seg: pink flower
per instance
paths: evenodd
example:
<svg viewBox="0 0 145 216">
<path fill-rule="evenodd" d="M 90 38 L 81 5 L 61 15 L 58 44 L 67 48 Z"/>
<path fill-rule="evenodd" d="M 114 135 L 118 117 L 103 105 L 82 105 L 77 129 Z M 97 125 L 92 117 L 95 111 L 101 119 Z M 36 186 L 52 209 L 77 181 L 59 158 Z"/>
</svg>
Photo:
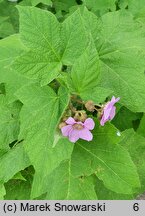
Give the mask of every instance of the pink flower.
<svg viewBox="0 0 145 216">
<path fill-rule="evenodd" d="M 67 124 L 67 125 L 61 128 L 61 131 L 63 135 L 64 136 L 68 137 L 70 141 L 74 143 L 79 139 L 88 140 L 86 141 L 91 141 L 93 138 L 93 136 L 91 132 L 89 131 L 94 129 L 95 124 L 93 120 L 94 119 L 88 118 L 86 119 L 84 123 L 79 121 L 80 122 L 76 122 L 72 117 L 70 117 L 65 121 Z"/>
<path fill-rule="evenodd" d="M 115 108 L 114 104 L 120 100 L 120 98 L 117 98 L 115 99 L 114 95 L 111 100 L 112 101 L 107 102 L 103 109 L 103 113 L 101 117 L 100 123 L 103 127 L 104 125 L 107 121 L 108 121 L 113 119 L 115 115 L 116 106 Z"/>
</svg>

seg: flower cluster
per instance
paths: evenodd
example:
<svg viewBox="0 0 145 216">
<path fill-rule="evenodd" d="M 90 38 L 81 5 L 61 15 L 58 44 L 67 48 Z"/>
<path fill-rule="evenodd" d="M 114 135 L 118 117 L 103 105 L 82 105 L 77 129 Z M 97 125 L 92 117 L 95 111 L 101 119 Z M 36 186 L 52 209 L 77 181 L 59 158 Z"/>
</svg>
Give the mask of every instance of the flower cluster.
<svg viewBox="0 0 145 216">
<path fill-rule="evenodd" d="M 91 141 L 93 138 L 93 134 L 92 136 L 91 130 L 93 130 L 95 126 L 95 124 L 92 118 L 87 118 L 87 115 L 85 111 L 84 110 L 78 111 L 74 110 L 75 114 L 74 117 L 70 117 L 66 118 L 63 122 L 60 123 L 59 128 L 60 128 L 63 135 L 63 136 L 68 137 L 71 142 L 75 143 L 78 139 L 82 139 L 87 141 Z M 105 126 L 103 125 L 108 121 L 113 119 L 115 115 L 116 107 L 114 106 L 116 102 L 117 102 L 121 99 L 120 98 L 116 98 L 113 96 L 110 102 L 109 100 L 106 104 L 102 105 L 97 109 L 93 101 L 88 101 L 85 105 L 86 109 L 91 112 L 94 112 L 96 109 L 98 113 L 101 126 Z"/>
</svg>

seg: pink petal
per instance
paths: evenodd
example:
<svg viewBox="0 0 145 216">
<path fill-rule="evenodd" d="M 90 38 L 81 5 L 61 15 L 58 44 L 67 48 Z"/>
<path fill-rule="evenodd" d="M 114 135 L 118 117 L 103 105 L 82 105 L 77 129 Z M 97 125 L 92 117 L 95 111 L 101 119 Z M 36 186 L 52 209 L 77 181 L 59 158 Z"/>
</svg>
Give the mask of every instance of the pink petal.
<svg viewBox="0 0 145 216">
<path fill-rule="evenodd" d="M 69 133 L 72 128 L 72 126 L 70 125 L 66 125 L 68 126 L 65 126 L 61 128 L 61 133 L 62 131 L 63 136 L 69 136 Z"/>
<path fill-rule="evenodd" d="M 79 139 L 79 130 L 73 129 L 72 129 L 69 134 L 69 140 L 74 143 Z"/>
<path fill-rule="evenodd" d="M 103 127 L 104 125 L 108 120 L 112 120 L 114 118 L 115 114 L 116 107 L 113 105 L 121 99 L 119 98 L 114 99 L 116 98 L 113 96 L 111 100 L 111 101 L 108 102 L 105 106 L 103 110 L 103 115 L 100 122 L 100 123 Z"/>
<path fill-rule="evenodd" d="M 106 106 L 103 111 L 105 111 L 103 113 L 104 119 L 108 119 L 110 115 L 112 109 L 112 105 L 111 107 Z"/>
<path fill-rule="evenodd" d="M 86 128 L 85 128 L 79 131 L 79 138 L 83 139 L 84 140 L 91 141 L 93 138 L 93 136 L 91 132 Z"/>
<path fill-rule="evenodd" d="M 119 97 L 115 99 L 115 103 L 119 101 L 120 99 L 120 97 Z"/>
<path fill-rule="evenodd" d="M 108 120 L 109 122 L 109 119 L 110 115 L 108 118 L 104 118 L 104 117 L 103 115 L 100 121 L 101 126 L 105 126 L 104 125 Z"/>
<path fill-rule="evenodd" d="M 110 113 L 110 120 L 112 120 L 113 119 L 115 115 L 116 107 L 114 107 L 116 106 L 112 107 L 112 109 Z"/>
<path fill-rule="evenodd" d="M 75 123 L 83 125 L 85 124 L 79 121 Z"/>
<path fill-rule="evenodd" d="M 87 118 L 84 123 L 84 125 L 87 129 L 92 130 L 94 129 L 95 125 L 94 121 L 92 120 L 94 119 L 88 118 Z"/>
<path fill-rule="evenodd" d="M 103 116 L 100 121 L 101 126 L 104 126 L 105 122 L 103 118 Z"/>
<path fill-rule="evenodd" d="M 112 96 L 111 101 L 111 102 L 115 102 L 115 96 Z"/>
<path fill-rule="evenodd" d="M 103 115 L 100 121 L 101 126 L 104 126 L 105 122 L 106 122 L 104 118 L 104 115 Z"/>
<path fill-rule="evenodd" d="M 70 125 L 72 125 L 76 123 L 76 121 L 71 117 L 69 117 L 65 122 Z"/>
<path fill-rule="evenodd" d="M 110 103 L 112 106 L 117 102 L 121 99 L 119 97 L 115 99 L 115 97 L 113 96 L 110 102 Z"/>
</svg>

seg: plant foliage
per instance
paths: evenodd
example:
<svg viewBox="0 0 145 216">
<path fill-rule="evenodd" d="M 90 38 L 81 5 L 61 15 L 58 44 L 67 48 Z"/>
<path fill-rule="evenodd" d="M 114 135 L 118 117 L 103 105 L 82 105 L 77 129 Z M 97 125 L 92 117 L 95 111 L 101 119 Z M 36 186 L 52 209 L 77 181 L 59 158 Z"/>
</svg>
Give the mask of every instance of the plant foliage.
<svg viewBox="0 0 145 216">
<path fill-rule="evenodd" d="M 70 0 L 32 0 L 12 1 L 0 0 L 0 199 L 61 199 L 83 200 L 106 199 L 133 199 L 145 190 L 145 72 L 145 15 L 145 2 L 141 0 L 110 0 L 84 0 L 80 1 Z M 66 119 L 71 116 L 79 123 L 88 118 L 94 119 L 95 127 L 91 131 L 93 138 L 89 143 L 85 138 L 73 143 L 61 133 L 60 123 L 66 125 Z M 120 99 L 116 105 L 116 115 L 112 121 L 101 126 L 99 122 L 105 108 L 113 95 Z"/>
</svg>

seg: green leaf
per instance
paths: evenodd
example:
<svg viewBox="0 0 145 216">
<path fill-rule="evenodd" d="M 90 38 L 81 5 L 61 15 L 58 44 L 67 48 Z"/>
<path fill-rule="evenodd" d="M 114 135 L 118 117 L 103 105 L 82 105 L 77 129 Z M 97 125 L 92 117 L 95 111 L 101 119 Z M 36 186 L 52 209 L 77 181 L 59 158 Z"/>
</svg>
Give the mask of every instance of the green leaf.
<svg viewBox="0 0 145 216">
<path fill-rule="evenodd" d="M 145 114 L 143 114 L 143 118 L 142 116 L 139 126 L 137 130 L 138 133 L 144 137 L 145 137 Z"/>
<path fill-rule="evenodd" d="M 140 186 L 139 178 L 137 173 L 136 168 L 132 161 L 130 156 L 124 148 L 117 144 L 121 138 L 117 136 L 117 130 L 111 124 L 107 124 L 105 127 L 97 126 L 94 130 L 94 136 L 93 140 L 88 144 L 83 141 L 79 141 L 75 146 L 72 157 L 73 163 L 72 167 L 73 171 L 72 172 L 74 176 L 86 175 L 90 175 L 94 172 L 98 178 L 103 181 L 104 185 L 109 189 L 117 193 L 128 194 L 132 194 L 134 190 Z"/>
<path fill-rule="evenodd" d="M 6 87 L 7 100 L 11 103 L 12 102 L 17 98 L 14 95 L 15 92 L 21 87 L 26 84 L 33 82 L 33 80 L 29 80 L 16 72 L 16 71 L 10 69 L 12 63 L 17 57 L 18 56 L 22 54 L 26 49 L 21 42 L 19 38 L 19 35 L 13 35 L 1 40 L 0 41 L 0 54 L 1 52 L 0 59 L 0 82 L 2 83 L 6 83 L 5 87 Z"/>
<path fill-rule="evenodd" d="M 15 33 L 15 32 L 11 23 L 7 21 L 6 22 L 7 19 L 7 17 L 5 18 L 6 20 L 2 22 L 1 21 L 0 19 L 0 37 L 2 38 L 7 37 L 7 36 Z"/>
<path fill-rule="evenodd" d="M 81 98 L 85 101 L 91 100 L 95 103 L 98 104 L 104 102 L 108 96 L 110 96 L 113 92 L 109 89 L 104 88 L 100 87 L 94 87 L 92 92 L 92 89 L 89 89 L 85 91 L 80 94 Z"/>
<path fill-rule="evenodd" d="M 92 199 L 96 200 L 97 198 L 94 188 L 93 179 L 90 177 L 75 178 L 71 172 L 71 161 L 67 161 L 62 163 L 61 162 L 60 166 L 55 169 L 48 177 L 46 182 L 47 192 L 48 190 L 47 194 L 46 199 L 53 200 L 55 199 L 60 200 L 64 199 L 67 200 L 92 200 Z"/>
<path fill-rule="evenodd" d="M 10 180 L 6 183 L 5 184 L 6 191 L 5 200 L 29 200 L 30 198 L 31 189 L 32 185 L 33 176 L 33 172 L 32 167 L 29 167 L 23 171 L 22 172 L 23 175 L 25 179 L 25 181 L 21 180 L 12 179 Z"/>
<path fill-rule="evenodd" d="M 11 180 L 5 184 L 6 192 L 6 194 L 4 198 L 6 200 L 30 200 L 31 184 L 28 182 L 20 180 Z"/>
<path fill-rule="evenodd" d="M 145 4 L 144 0 L 137 0 L 139 1 L 133 0 L 128 0 L 128 9 L 131 13 L 132 11 L 132 13 L 135 17 L 136 18 L 145 18 L 144 12 L 145 10 L 145 6 L 144 2 Z"/>
<path fill-rule="evenodd" d="M 34 166 L 35 166 L 36 172 L 34 176 L 34 180 L 33 182 L 31 194 L 31 198 L 35 198 L 46 192 L 47 192 L 47 187 L 46 183 L 48 182 L 48 175 L 56 168 L 57 168 L 62 161 L 67 159 L 70 158 L 73 148 L 73 144 L 71 143 L 66 139 L 61 138 L 53 148 L 48 147 L 45 151 L 46 151 L 45 156 L 44 154 L 41 156 L 39 154 L 39 160 L 40 158 L 41 157 L 43 157 L 43 161 L 42 161 L 38 164 L 37 164 L 34 162 L 33 161 Z M 30 154 L 30 158 L 32 157 Z M 45 145 L 47 144 L 46 142 Z M 35 165 L 36 164 L 36 167 Z"/>
<path fill-rule="evenodd" d="M 60 42 L 59 35 L 60 27 L 59 23 L 56 18 L 53 14 L 47 11 L 39 9 L 39 8 L 25 6 L 25 7 L 20 6 L 16 7 L 18 8 L 20 16 L 20 31 L 21 39 L 26 46 L 30 48 L 34 49 L 38 52 L 42 52 L 48 55 L 51 59 L 52 60 L 59 61 L 60 59 Z M 44 21 L 42 23 L 41 19 L 42 20 Z M 41 53 L 39 53 L 40 55 L 41 57 Z"/>
<path fill-rule="evenodd" d="M 29 166 L 30 164 L 29 158 L 24 150 L 23 145 L 21 142 L 20 144 L 19 144 L 3 154 L 0 158 L 0 181 L 4 183 L 5 182 L 6 182 L 10 179 L 17 173 L 21 170 L 22 170 Z"/>
<path fill-rule="evenodd" d="M 0 82 L 10 82 L 10 80 L 12 77 L 10 76 L 12 72 L 11 72 L 9 67 L 10 67 L 11 64 L 15 59 L 18 56 L 25 50 L 25 48 L 21 42 L 20 43 L 19 35 L 13 35 L 1 40 L 0 41 L 0 54 L 1 52 L 0 60 Z"/>
<path fill-rule="evenodd" d="M 20 73 L 30 78 L 37 79 L 41 79 L 41 85 L 45 85 L 49 83 L 60 75 L 62 64 L 72 64 L 84 51 L 86 47 L 87 43 L 87 37 L 80 11 L 79 9 L 70 16 L 61 24 L 57 21 L 56 17 L 52 13 L 32 7 L 18 7 L 20 15 L 20 33 L 22 41 L 31 50 L 18 58 L 14 63 L 13 68 Z M 41 21 L 41 20 L 43 20 L 43 26 Z"/>
<path fill-rule="evenodd" d="M 49 86 L 41 88 L 38 85 L 34 84 L 33 85 L 27 86 L 19 90 L 17 96 L 24 104 L 21 114 L 21 129 L 19 139 L 25 139 L 24 144 L 27 153 L 28 153 L 31 162 L 34 167 L 36 172 L 33 185 L 32 192 L 32 197 L 37 197 L 46 192 L 45 190 L 43 193 L 43 185 L 45 182 L 45 176 L 55 168 L 63 160 L 69 157 L 73 149 L 73 145 L 68 140 L 63 138 L 59 139 L 57 143 L 54 148 L 54 141 L 55 131 L 60 119 L 68 104 L 69 98 L 67 90 L 68 89 L 62 88 L 59 89 L 58 95 L 55 94 L 53 90 Z"/>
<path fill-rule="evenodd" d="M 5 37 L 15 33 L 18 32 L 18 13 L 15 7 L 15 5 L 18 4 L 13 2 L 13 3 L 3 0 L 5 1 L 0 2 L 0 16 L 4 18 L 7 18 L 7 20 L 3 21 L 3 22 L 0 26 L 0 37 Z"/>
<path fill-rule="evenodd" d="M 84 24 L 87 31 L 91 36 L 92 34 L 93 39 L 95 44 L 98 43 L 98 38 L 99 40 L 98 33 L 99 32 L 100 32 L 102 27 L 102 23 L 95 14 L 87 10 L 87 8 L 84 8 L 82 15 L 83 21 L 84 19 Z"/>
<path fill-rule="evenodd" d="M 125 131 L 123 130 L 128 129 L 134 127 L 134 123 L 135 121 L 140 119 L 142 115 L 143 114 L 137 113 L 131 112 L 131 111 L 124 107 L 121 107 L 120 109 L 113 120 L 112 119 L 112 123 L 121 131 Z"/>
<path fill-rule="evenodd" d="M 41 77 L 42 81 L 41 84 L 43 85 L 48 83 L 52 81 L 53 79 L 57 77 L 61 69 L 60 54 L 60 25 L 55 16 L 51 13 L 37 8 L 31 7 L 19 7 L 20 21 L 20 32 L 21 38 L 24 44 L 33 50 L 27 53 L 26 53 L 21 57 L 18 58 L 14 64 L 14 68 L 20 73 L 24 74 L 29 77 L 37 79 Z M 43 24 L 42 21 L 40 21 L 43 20 Z"/>
<path fill-rule="evenodd" d="M 87 43 L 88 41 L 86 32 L 82 17 L 80 10 L 78 9 L 71 15 L 66 19 L 65 20 L 62 24 L 61 36 L 63 53 L 62 56 L 62 60 L 64 64 L 72 64 L 85 50 L 87 46 Z"/>
<path fill-rule="evenodd" d="M 68 12 L 70 7 L 75 6 L 73 5 L 77 5 L 76 1 L 74 0 L 68 0 L 70 1 L 66 0 L 52 0 L 53 2 L 53 6 L 54 4 L 55 9 L 58 13 L 60 11 L 64 11 Z"/>
<path fill-rule="evenodd" d="M 5 87 L 4 83 L 1 83 L 0 86 L 0 94 L 5 94 Z"/>
<path fill-rule="evenodd" d="M 145 191 L 145 138 L 139 135 L 135 132 L 134 133 L 133 129 L 131 129 L 124 131 L 122 134 L 122 139 L 120 144 L 125 148 L 127 149 L 131 156 L 133 161 L 135 164 L 137 168 L 138 173 L 140 178 L 141 184 L 141 189 L 137 190 L 136 193 L 139 194 Z"/>
<path fill-rule="evenodd" d="M 131 15 L 126 12 L 122 11 L 110 13 L 103 15 L 101 19 L 102 24 L 101 31 L 99 31 L 94 34 L 94 25 L 96 25 L 96 29 L 98 29 L 97 20 L 92 26 L 90 31 L 94 39 L 97 49 L 99 53 L 101 68 L 101 80 L 100 82 L 102 87 L 111 89 L 116 96 L 120 96 L 122 104 L 133 111 L 137 111 L 139 112 L 144 111 L 145 107 L 145 85 L 144 66 L 145 68 L 144 59 L 144 54 L 145 54 L 143 45 L 145 41 L 144 35 L 139 25 L 135 23 Z"/>
<path fill-rule="evenodd" d="M 100 71 L 98 55 L 97 51 L 92 41 L 86 50 L 82 55 L 74 64 L 70 75 L 71 82 L 70 84 L 72 85 L 69 87 L 73 89 L 71 90 L 78 93 L 76 94 L 82 94 L 80 93 L 86 92 L 93 88 L 97 85 L 99 73 Z"/>
<path fill-rule="evenodd" d="M 128 0 L 128 10 L 132 13 L 134 17 L 140 24 L 144 29 L 145 23 L 145 4 L 144 0 L 139 0 L 137 1 L 133 0 Z"/>
<path fill-rule="evenodd" d="M 14 69 L 25 76 L 28 77 L 33 78 L 31 79 L 41 80 L 41 84 L 42 86 L 47 84 L 51 82 L 54 78 L 57 78 L 60 73 L 61 69 L 61 65 L 62 66 L 60 62 L 56 62 L 51 59 L 48 53 L 41 53 L 41 56 L 40 53 L 29 51 L 31 52 L 28 52 L 18 58 L 17 59 L 13 65 L 13 69 Z"/>
<path fill-rule="evenodd" d="M 109 12 L 109 10 L 114 11 L 116 10 L 116 6 L 115 4 L 116 0 L 96 0 L 98 1 L 94 0 L 83 0 L 84 4 L 89 8 L 87 9 L 94 11 L 94 12 L 98 12 L 98 15 L 101 15 L 105 13 L 105 12 Z"/>
<path fill-rule="evenodd" d="M 13 179 L 19 180 L 23 180 L 26 181 L 26 180 L 21 173 L 22 172 L 19 172 L 15 174 L 12 178 Z"/>
<path fill-rule="evenodd" d="M 125 9 L 128 5 L 129 0 L 118 0 L 118 4 L 121 9 Z"/>
<path fill-rule="evenodd" d="M 32 1 L 34 0 L 25 0 L 18 3 L 20 4 L 18 5 L 23 6 L 32 6 Z"/>
<path fill-rule="evenodd" d="M 5 188 L 3 184 L 0 184 L 0 200 L 4 200 L 4 196 L 6 193 Z"/>
<path fill-rule="evenodd" d="M 3 95 L 0 95 L 0 149 L 9 149 L 9 144 L 14 141 L 18 138 L 19 128 L 19 113 L 21 108 L 21 104 L 19 102 L 15 102 L 12 104 L 8 105 L 6 99 L 7 98 Z"/>
<path fill-rule="evenodd" d="M 40 3 L 47 4 L 45 5 L 50 5 L 51 7 L 52 3 L 51 0 L 31 0 L 33 6 L 35 6 L 39 4 Z"/>
<path fill-rule="evenodd" d="M 98 199 L 101 200 L 133 200 L 134 198 L 134 196 L 133 195 L 123 194 L 116 193 L 112 191 L 107 189 L 100 180 L 96 179 L 96 192 L 98 196 Z"/>
</svg>

